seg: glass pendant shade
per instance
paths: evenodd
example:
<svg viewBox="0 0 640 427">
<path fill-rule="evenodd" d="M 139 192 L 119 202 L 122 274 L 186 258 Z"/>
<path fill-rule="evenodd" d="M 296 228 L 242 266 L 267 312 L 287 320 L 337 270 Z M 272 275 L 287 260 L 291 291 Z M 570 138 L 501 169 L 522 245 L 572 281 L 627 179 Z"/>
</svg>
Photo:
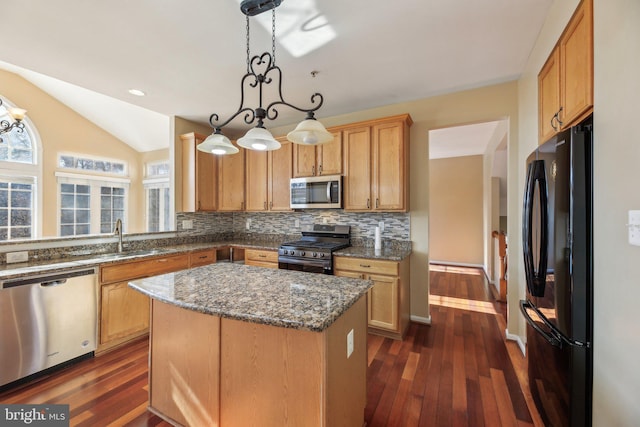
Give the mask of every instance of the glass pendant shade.
<svg viewBox="0 0 640 427">
<path fill-rule="evenodd" d="M 239 152 L 239 149 L 233 145 L 229 139 L 224 135 L 218 131 L 216 131 L 205 139 L 203 142 L 197 145 L 197 149 L 201 151 L 218 155 L 235 154 Z"/>
<path fill-rule="evenodd" d="M 14 107 L 9 109 L 9 113 L 12 117 L 14 120 L 19 121 L 23 120 L 25 116 L 27 111 L 24 109 Z"/>
<path fill-rule="evenodd" d="M 329 133 L 320 122 L 315 119 L 306 119 L 299 123 L 295 129 L 287 134 L 287 139 L 294 143 L 305 145 L 315 145 L 330 142 L 335 138 L 330 132 Z"/>
<path fill-rule="evenodd" d="M 237 140 L 238 145 L 247 149 L 261 151 L 270 151 L 279 149 L 281 145 L 272 135 L 268 130 L 262 127 L 256 127 L 251 129 L 241 138 Z"/>
</svg>

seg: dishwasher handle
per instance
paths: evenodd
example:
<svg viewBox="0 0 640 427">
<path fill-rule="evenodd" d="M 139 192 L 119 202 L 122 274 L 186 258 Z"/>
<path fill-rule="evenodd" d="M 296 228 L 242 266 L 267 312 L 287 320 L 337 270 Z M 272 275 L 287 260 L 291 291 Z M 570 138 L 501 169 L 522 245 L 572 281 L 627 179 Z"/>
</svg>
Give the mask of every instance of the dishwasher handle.
<svg viewBox="0 0 640 427">
<path fill-rule="evenodd" d="M 34 284 L 39 284 L 43 287 L 50 287 L 63 284 L 70 278 L 96 274 L 96 268 L 86 268 L 84 269 L 80 269 L 67 271 L 57 274 L 37 275 L 11 279 L 0 282 L 0 289 L 6 289 L 14 287 L 29 285 Z"/>
<path fill-rule="evenodd" d="M 41 282 L 40 285 L 42 287 L 52 287 L 61 285 L 67 282 L 67 279 L 59 279 L 61 280 L 56 280 L 44 282 Z"/>
</svg>

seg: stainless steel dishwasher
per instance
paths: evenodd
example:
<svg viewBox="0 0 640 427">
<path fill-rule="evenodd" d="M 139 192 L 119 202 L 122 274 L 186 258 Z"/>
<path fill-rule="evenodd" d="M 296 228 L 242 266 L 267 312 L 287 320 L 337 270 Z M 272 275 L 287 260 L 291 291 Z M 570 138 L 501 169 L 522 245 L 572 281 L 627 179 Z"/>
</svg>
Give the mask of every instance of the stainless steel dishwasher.
<svg viewBox="0 0 640 427">
<path fill-rule="evenodd" d="M 95 351 L 97 343 L 97 312 L 98 298 L 95 268 L 84 268 L 46 275 L 21 277 L 0 282 L 0 387 L 22 378 Z"/>
</svg>

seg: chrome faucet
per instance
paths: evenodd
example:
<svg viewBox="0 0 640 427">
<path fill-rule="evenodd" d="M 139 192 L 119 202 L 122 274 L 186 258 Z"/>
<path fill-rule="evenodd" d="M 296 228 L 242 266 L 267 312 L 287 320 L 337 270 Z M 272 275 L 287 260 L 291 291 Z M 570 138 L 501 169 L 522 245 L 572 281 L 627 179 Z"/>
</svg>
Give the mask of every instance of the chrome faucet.
<svg viewBox="0 0 640 427">
<path fill-rule="evenodd" d="M 118 250 L 117 248 L 118 253 L 119 253 L 123 252 L 122 233 L 122 223 L 121 219 L 118 218 L 115 225 L 114 234 L 118 236 Z"/>
</svg>

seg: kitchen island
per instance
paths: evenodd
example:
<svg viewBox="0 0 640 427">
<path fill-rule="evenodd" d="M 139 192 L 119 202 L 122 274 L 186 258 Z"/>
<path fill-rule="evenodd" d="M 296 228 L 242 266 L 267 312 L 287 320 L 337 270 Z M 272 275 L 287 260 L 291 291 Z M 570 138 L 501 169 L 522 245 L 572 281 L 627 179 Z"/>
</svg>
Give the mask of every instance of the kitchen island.
<svg viewBox="0 0 640 427">
<path fill-rule="evenodd" d="M 220 263 L 133 281 L 130 286 L 152 298 L 150 353 L 150 410 L 176 425 L 203 426 L 363 426 L 366 400 L 366 330 L 367 326 L 366 293 L 372 285 L 371 281 L 284 270 L 275 270 L 230 263 Z"/>
</svg>

